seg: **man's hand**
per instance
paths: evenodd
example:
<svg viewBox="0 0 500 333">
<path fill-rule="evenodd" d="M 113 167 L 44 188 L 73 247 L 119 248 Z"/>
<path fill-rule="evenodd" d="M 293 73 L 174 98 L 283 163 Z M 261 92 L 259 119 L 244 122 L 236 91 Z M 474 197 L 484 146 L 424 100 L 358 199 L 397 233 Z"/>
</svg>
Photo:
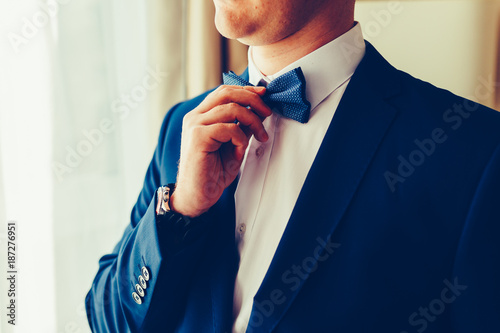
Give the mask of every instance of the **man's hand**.
<svg viewBox="0 0 500 333">
<path fill-rule="evenodd" d="M 255 87 L 221 86 L 209 95 L 200 105 L 185 116 L 183 122 L 180 160 L 176 188 L 171 198 L 171 208 L 182 215 L 193 217 L 201 215 L 217 202 L 226 187 L 232 183 L 238 174 L 250 138 L 253 134 L 257 140 L 263 142 L 268 141 L 268 136 L 261 122 L 273 112 L 261 99 L 265 92 L 265 87 Z"/>
</svg>

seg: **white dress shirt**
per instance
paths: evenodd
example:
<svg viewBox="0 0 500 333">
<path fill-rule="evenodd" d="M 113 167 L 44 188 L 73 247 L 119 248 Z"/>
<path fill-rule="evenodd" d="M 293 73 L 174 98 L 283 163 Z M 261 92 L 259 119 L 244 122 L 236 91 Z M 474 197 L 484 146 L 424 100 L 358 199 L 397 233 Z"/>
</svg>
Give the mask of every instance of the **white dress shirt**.
<svg viewBox="0 0 500 333">
<path fill-rule="evenodd" d="M 259 288 L 269 267 L 311 166 L 351 77 L 365 53 L 365 47 L 359 22 L 353 28 L 343 35 L 293 63 L 274 75 L 266 77 L 259 70 L 253 62 L 250 48 L 248 53 L 249 67 L 249 82 L 256 85 L 263 79 L 265 84 L 270 82 L 275 78 L 297 67 L 301 67 L 306 80 L 306 96 L 311 104 L 310 120 L 305 124 L 283 117 L 276 113 L 265 119 L 263 123 L 270 139 L 265 143 L 261 143 L 252 137 L 240 170 L 240 177 L 235 194 L 236 216 L 236 228 L 235 235 L 240 257 L 240 264 L 235 283 L 233 310 L 233 333 L 245 332 L 248 324 L 253 304 L 253 299 Z"/>
</svg>

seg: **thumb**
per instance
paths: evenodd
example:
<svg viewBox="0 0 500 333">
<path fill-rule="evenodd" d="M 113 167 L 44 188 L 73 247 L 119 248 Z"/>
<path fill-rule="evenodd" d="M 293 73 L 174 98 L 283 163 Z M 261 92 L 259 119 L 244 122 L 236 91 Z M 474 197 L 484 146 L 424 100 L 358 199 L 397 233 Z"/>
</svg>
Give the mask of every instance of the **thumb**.
<svg viewBox="0 0 500 333">
<path fill-rule="evenodd" d="M 263 96 L 265 94 L 266 90 L 266 88 L 262 86 L 246 86 L 245 89 L 247 89 L 258 94 L 258 95 Z"/>
</svg>

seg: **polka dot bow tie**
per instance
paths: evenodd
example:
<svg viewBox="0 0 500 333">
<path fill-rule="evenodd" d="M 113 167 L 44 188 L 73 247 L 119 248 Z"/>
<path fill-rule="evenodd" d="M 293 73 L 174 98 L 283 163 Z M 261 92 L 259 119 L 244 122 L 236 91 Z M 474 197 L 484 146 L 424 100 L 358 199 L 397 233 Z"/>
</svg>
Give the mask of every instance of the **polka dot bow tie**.
<svg viewBox="0 0 500 333">
<path fill-rule="evenodd" d="M 301 123 L 308 123 L 310 112 L 310 105 L 305 96 L 305 90 L 306 84 L 304 76 L 300 67 L 299 67 L 280 76 L 269 83 L 266 88 L 266 92 L 262 99 L 269 107 L 275 110 L 285 117 L 295 120 Z M 225 85 L 252 86 L 252 84 L 243 79 L 231 71 L 223 74 L 223 80 Z"/>
</svg>

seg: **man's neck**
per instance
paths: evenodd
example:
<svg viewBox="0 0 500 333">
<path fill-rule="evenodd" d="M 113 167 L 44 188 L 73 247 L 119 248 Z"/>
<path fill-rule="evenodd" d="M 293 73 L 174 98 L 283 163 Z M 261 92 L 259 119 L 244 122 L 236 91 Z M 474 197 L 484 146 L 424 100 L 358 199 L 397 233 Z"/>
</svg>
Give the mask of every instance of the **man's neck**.
<svg viewBox="0 0 500 333">
<path fill-rule="evenodd" d="M 338 19 L 334 24 L 319 26 L 315 23 L 305 27 L 296 33 L 284 39 L 270 45 L 256 46 L 252 46 L 252 59 L 259 70 L 265 75 L 272 75 L 294 62 L 349 31 L 354 25 L 354 21 L 352 19 L 343 21 Z"/>
</svg>

